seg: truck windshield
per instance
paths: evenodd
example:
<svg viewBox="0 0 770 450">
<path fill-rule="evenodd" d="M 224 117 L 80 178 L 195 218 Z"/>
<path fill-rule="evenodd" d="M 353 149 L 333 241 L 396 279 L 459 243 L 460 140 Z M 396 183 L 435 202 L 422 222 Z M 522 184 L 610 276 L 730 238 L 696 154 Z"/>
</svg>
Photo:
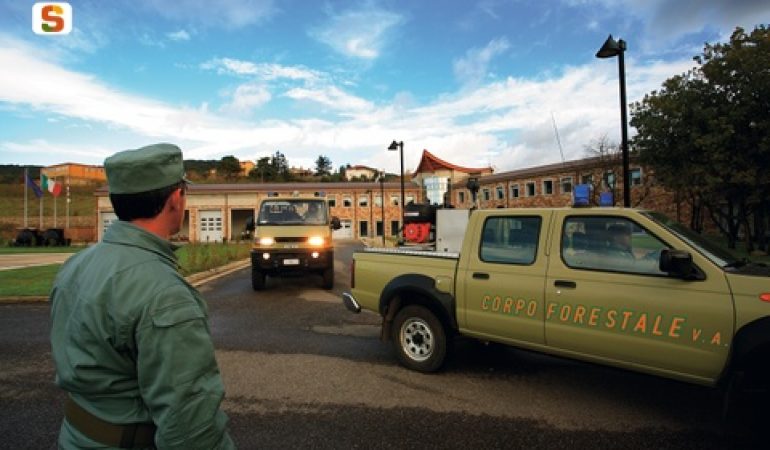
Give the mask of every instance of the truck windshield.
<svg viewBox="0 0 770 450">
<path fill-rule="evenodd" d="M 740 264 L 741 260 L 727 250 L 722 248 L 700 235 L 679 223 L 660 213 L 656 212 L 646 212 L 645 215 L 664 227 L 695 248 L 697 251 L 717 265 L 723 268 L 732 267 Z"/>
<path fill-rule="evenodd" d="M 322 225 L 327 224 L 327 212 L 325 200 L 307 200 L 297 199 L 285 200 L 268 200 L 263 202 L 259 211 L 258 222 L 259 225 Z"/>
</svg>

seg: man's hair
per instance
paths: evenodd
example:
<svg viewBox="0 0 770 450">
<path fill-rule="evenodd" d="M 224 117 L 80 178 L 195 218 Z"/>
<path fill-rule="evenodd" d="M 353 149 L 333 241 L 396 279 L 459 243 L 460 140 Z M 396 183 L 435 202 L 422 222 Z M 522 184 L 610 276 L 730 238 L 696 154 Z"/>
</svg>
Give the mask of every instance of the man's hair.
<svg viewBox="0 0 770 450">
<path fill-rule="evenodd" d="M 123 221 L 131 221 L 137 219 L 155 218 L 163 209 L 170 195 L 176 190 L 181 188 L 184 194 L 186 187 L 186 181 L 180 181 L 169 186 L 145 192 L 126 194 L 110 194 L 109 196 L 115 212 L 119 219 Z"/>
</svg>

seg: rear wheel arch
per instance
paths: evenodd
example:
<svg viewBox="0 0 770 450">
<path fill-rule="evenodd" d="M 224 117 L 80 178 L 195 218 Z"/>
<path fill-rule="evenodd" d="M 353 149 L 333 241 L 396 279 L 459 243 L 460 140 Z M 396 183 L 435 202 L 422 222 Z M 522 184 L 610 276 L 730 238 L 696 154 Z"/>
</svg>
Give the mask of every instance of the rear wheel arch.
<svg viewBox="0 0 770 450">
<path fill-rule="evenodd" d="M 434 286 L 435 282 L 433 278 L 418 274 L 407 274 L 394 279 L 385 286 L 380 297 L 380 312 L 386 321 L 391 321 L 401 308 L 414 304 L 424 306 L 433 312 L 439 320 L 443 322 L 447 331 L 453 331 L 457 329 L 457 324 L 454 311 L 455 301 L 451 295 L 437 291 Z"/>
</svg>

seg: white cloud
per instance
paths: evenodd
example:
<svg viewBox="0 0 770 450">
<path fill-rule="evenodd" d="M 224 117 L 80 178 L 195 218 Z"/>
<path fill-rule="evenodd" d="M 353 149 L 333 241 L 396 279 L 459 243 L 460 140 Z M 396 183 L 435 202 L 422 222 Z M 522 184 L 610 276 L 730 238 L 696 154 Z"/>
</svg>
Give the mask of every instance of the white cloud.
<svg viewBox="0 0 770 450">
<path fill-rule="evenodd" d="M 267 63 L 263 63 L 257 64 L 252 62 L 228 58 L 215 58 L 201 64 L 200 68 L 207 70 L 213 70 L 220 74 L 243 75 L 255 76 L 259 79 L 267 81 L 271 80 L 282 79 L 314 81 L 322 78 L 322 73 L 299 66 L 285 66 L 277 64 Z"/>
<path fill-rule="evenodd" d="M 167 33 L 166 35 L 170 40 L 175 41 L 189 41 L 191 38 L 190 34 L 187 31 L 183 30 L 178 30 L 178 31 Z"/>
<path fill-rule="evenodd" d="M 770 22 L 770 3 L 765 0 L 623 0 L 561 0 L 566 4 L 571 6 L 599 4 L 604 9 L 625 17 L 634 16 L 644 22 L 646 30 L 644 46 L 659 52 L 660 43 L 668 41 L 675 41 L 688 34 L 709 31 L 730 32 L 738 25 L 751 30 L 755 25 Z"/>
<path fill-rule="evenodd" d="M 267 103 L 271 100 L 272 96 L 268 89 L 265 85 L 252 83 L 247 83 L 237 87 L 233 95 L 232 101 L 223 107 L 223 110 L 231 112 L 240 113 L 248 112 Z"/>
<path fill-rule="evenodd" d="M 287 97 L 297 100 L 309 100 L 339 111 L 360 112 L 371 110 L 373 106 L 370 102 L 355 96 L 348 94 L 334 86 L 327 86 L 320 89 L 294 88 L 283 94 Z"/>
<path fill-rule="evenodd" d="M 46 139 L 34 139 L 27 142 L 21 143 L 5 141 L 0 143 L 0 149 L 8 153 L 23 155 L 33 155 L 35 159 L 27 162 L 28 164 L 45 165 L 51 164 L 52 156 L 61 157 L 61 161 L 76 162 L 90 161 L 99 164 L 108 156 L 116 151 L 116 149 L 91 145 L 75 144 L 64 144 L 60 142 L 52 142 Z"/>
<path fill-rule="evenodd" d="M 357 10 L 351 10 L 331 16 L 325 25 L 310 32 L 312 37 L 329 46 L 339 53 L 355 59 L 372 60 L 378 58 L 392 29 L 403 22 L 403 18 L 398 14 L 375 8 L 368 8 Z"/>
<path fill-rule="evenodd" d="M 183 147 L 187 158 L 216 159 L 231 153 L 242 160 L 268 155 L 279 149 L 292 161 L 314 161 L 318 154 L 328 154 L 335 165 L 351 162 L 398 171 L 398 157 L 384 149 L 394 139 L 405 141 L 405 167 L 409 170 L 416 166 L 422 150 L 426 149 L 456 164 L 475 167 L 493 164 L 501 171 L 561 160 L 555 140 L 551 115 L 555 118 L 567 160 L 584 157 L 583 145 L 604 134 L 617 142 L 619 134 L 618 87 L 616 65 L 613 61 L 595 60 L 584 66 L 567 68 L 561 74 L 541 79 L 507 78 L 456 93 L 447 93 L 431 104 L 419 106 L 397 95 L 391 104 L 378 105 L 333 86 L 321 84 L 296 87 L 283 94 L 288 98 L 317 103 L 342 114 L 331 116 L 323 109 L 314 117 L 310 108 L 305 120 L 275 120 L 253 121 L 223 116 L 203 105 L 198 108 L 183 107 L 123 92 L 92 76 L 63 68 L 36 49 L 0 35 L 0 103 L 6 108 L 78 119 L 97 128 L 96 133 L 107 129 L 119 132 L 116 142 L 104 144 L 113 150 L 130 147 L 125 142 L 172 141 Z M 228 108 L 250 110 L 271 99 L 271 93 L 256 74 L 267 78 L 290 77 L 296 68 L 233 61 L 212 63 L 210 69 L 251 75 L 257 78 L 236 88 Z M 630 57 L 627 64 L 629 102 L 638 100 L 670 76 L 684 72 L 694 64 L 689 59 L 672 62 L 641 63 Z M 2 142 L 0 152 L 16 151 L 26 144 Z M 82 150 L 103 160 L 104 149 L 87 147 Z M 65 141 L 54 143 L 61 149 L 70 150 L 76 146 Z M 313 71 L 298 70 L 295 76 L 304 81 Z"/>
<path fill-rule="evenodd" d="M 505 52 L 510 46 L 508 40 L 504 37 L 491 40 L 485 47 L 480 49 L 476 48 L 467 51 L 465 57 L 455 60 L 453 64 L 454 73 L 456 77 L 462 84 L 474 86 L 483 81 L 487 77 L 489 64 L 493 58 Z"/>
</svg>

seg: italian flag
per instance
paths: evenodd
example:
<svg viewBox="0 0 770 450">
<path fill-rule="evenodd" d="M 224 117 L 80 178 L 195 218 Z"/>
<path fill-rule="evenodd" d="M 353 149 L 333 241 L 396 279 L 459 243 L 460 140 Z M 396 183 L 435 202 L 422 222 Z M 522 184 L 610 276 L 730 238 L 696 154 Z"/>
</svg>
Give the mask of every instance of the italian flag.
<svg viewBox="0 0 770 450">
<path fill-rule="evenodd" d="M 62 183 L 48 178 L 45 174 L 41 174 L 41 188 L 44 190 L 48 190 L 54 197 L 58 197 L 61 193 L 62 189 Z"/>
</svg>

